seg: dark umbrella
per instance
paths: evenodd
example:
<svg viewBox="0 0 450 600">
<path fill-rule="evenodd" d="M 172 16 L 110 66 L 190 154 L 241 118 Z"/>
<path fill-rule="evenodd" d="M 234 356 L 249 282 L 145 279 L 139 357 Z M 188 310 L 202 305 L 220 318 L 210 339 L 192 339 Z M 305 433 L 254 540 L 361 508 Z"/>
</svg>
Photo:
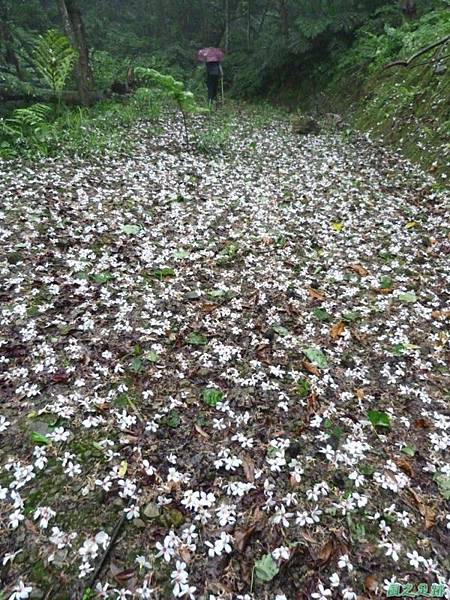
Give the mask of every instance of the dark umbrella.
<svg viewBox="0 0 450 600">
<path fill-rule="evenodd" d="M 204 48 L 199 50 L 197 54 L 197 59 L 201 62 L 207 63 L 214 62 L 221 62 L 224 58 L 225 54 L 223 50 L 219 48 Z"/>
</svg>

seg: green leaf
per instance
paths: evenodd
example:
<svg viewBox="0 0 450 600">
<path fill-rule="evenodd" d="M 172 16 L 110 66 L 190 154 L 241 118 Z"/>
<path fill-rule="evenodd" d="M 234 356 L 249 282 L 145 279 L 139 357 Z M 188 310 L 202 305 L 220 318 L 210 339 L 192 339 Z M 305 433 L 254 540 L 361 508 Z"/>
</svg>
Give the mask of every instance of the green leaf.
<svg viewBox="0 0 450 600">
<path fill-rule="evenodd" d="M 139 233 L 140 231 L 140 227 L 136 225 L 129 224 L 122 226 L 122 231 L 127 234 L 130 235 L 135 235 Z"/>
<path fill-rule="evenodd" d="M 359 312 L 355 311 L 350 311 L 348 312 L 347 312 L 342 315 L 342 319 L 347 322 L 352 322 L 357 320 L 361 318 L 361 314 Z"/>
<path fill-rule="evenodd" d="M 392 347 L 391 352 L 396 355 L 400 356 L 404 354 L 406 350 L 407 350 L 405 345 L 401 343 L 397 344 L 396 344 Z"/>
<path fill-rule="evenodd" d="M 77 53 L 70 44 L 68 38 L 55 29 L 47 31 L 44 35 L 39 36 L 37 45 L 34 49 L 32 57 L 34 65 L 38 73 L 52 91 L 55 96 L 59 99 L 75 63 Z"/>
<path fill-rule="evenodd" d="M 281 325 L 274 325 L 272 328 L 277 334 L 283 337 L 287 336 L 289 333 L 288 329 L 287 329 Z"/>
<path fill-rule="evenodd" d="M 410 457 L 414 457 L 414 456 L 416 452 L 416 448 L 412 446 L 405 446 L 402 450 L 403 453 Z"/>
<path fill-rule="evenodd" d="M 359 465 L 359 471 L 364 475 L 368 477 L 370 477 L 373 475 L 375 471 L 375 467 L 373 465 L 369 464 L 361 464 L 363 465 Z"/>
<path fill-rule="evenodd" d="M 380 288 L 383 289 L 391 289 L 393 285 L 393 281 L 391 277 L 387 276 L 383 276 L 380 280 Z"/>
<path fill-rule="evenodd" d="M 187 292 L 184 297 L 185 299 L 190 300 L 198 300 L 200 299 L 202 295 L 200 291 L 198 290 L 194 290 Z"/>
<path fill-rule="evenodd" d="M 368 418 L 371 423 L 374 427 L 381 427 L 390 428 L 390 420 L 389 416 L 385 412 L 374 410 L 369 410 L 367 414 L 368 414 Z"/>
<path fill-rule="evenodd" d="M 209 342 L 208 341 L 207 338 L 203 336 L 203 335 L 197 332 L 190 332 L 186 338 L 186 340 L 189 344 L 198 346 L 205 345 Z"/>
<path fill-rule="evenodd" d="M 164 268 L 156 270 L 153 273 L 154 276 L 160 279 L 171 277 L 175 276 L 176 274 L 175 270 L 172 268 L 168 267 L 164 267 Z"/>
<path fill-rule="evenodd" d="M 433 478 L 437 485 L 438 485 L 439 491 L 445 500 L 450 500 L 450 476 L 446 475 L 442 473 L 436 473 Z"/>
<path fill-rule="evenodd" d="M 231 257 L 235 256 L 238 250 L 238 245 L 234 243 L 230 243 L 224 250 L 224 253 Z"/>
<path fill-rule="evenodd" d="M 181 418 L 178 412 L 174 411 L 171 411 L 167 417 L 166 422 L 169 427 L 173 428 L 177 428 L 181 422 Z"/>
<path fill-rule="evenodd" d="M 226 294 L 226 292 L 225 291 L 221 289 L 216 289 L 218 290 L 212 290 L 208 293 L 212 298 L 216 298 L 225 296 Z"/>
<path fill-rule="evenodd" d="M 325 310 L 321 308 L 315 308 L 313 311 L 314 316 L 321 321 L 322 321 L 326 322 L 331 320 L 331 315 Z"/>
<path fill-rule="evenodd" d="M 50 440 L 44 435 L 37 432 L 32 432 L 31 435 L 31 440 L 36 444 L 48 445 L 50 444 Z"/>
<path fill-rule="evenodd" d="M 304 398 L 308 396 L 310 392 L 311 386 L 308 380 L 304 379 L 300 379 L 297 383 L 297 385 L 296 390 L 298 395 L 302 398 Z"/>
<path fill-rule="evenodd" d="M 189 254 L 187 251 L 183 250 L 178 250 L 174 255 L 175 258 L 180 259 L 188 258 Z"/>
<path fill-rule="evenodd" d="M 397 297 L 403 302 L 408 303 L 413 303 L 417 301 L 417 298 L 415 292 L 408 292 L 406 293 L 401 294 Z"/>
<path fill-rule="evenodd" d="M 150 351 L 146 353 L 145 353 L 144 357 L 150 362 L 155 363 L 159 362 L 159 355 L 154 351 Z"/>
<path fill-rule="evenodd" d="M 272 554 L 267 554 L 259 560 L 255 561 L 254 570 L 255 576 L 258 582 L 266 583 L 269 582 L 277 576 L 279 572 L 279 568 L 276 562 L 271 555 Z"/>
<path fill-rule="evenodd" d="M 114 279 L 114 275 L 108 272 L 103 272 L 103 273 L 91 275 L 92 279 L 95 283 L 102 284 L 106 283 Z"/>
<path fill-rule="evenodd" d="M 89 278 L 89 273 L 81 271 L 81 272 L 76 273 L 74 276 L 75 278 L 83 280 L 88 280 Z"/>
<path fill-rule="evenodd" d="M 327 368 L 328 364 L 326 357 L 322 351 L 318 348 L 310 347 L 302 351 L 313 364 L 314 364 L 320 368 Z"/>
<path fill-rule="evenodd" d="M 137 372 L 141 371 L 143 365 L 142 360 L 142 359 L 137 357 L 133 359 L 130 365 L 131 370 L 137 373 Z"/>
<path fill-rule="evenodd" d="M 223 398 L 223 394 L 221 390 L 214 388 L 208 388 L 203 391 L 203 401 L 208 405 L 215 408 L 219 402 L 221 402 Z"/>
</svg>

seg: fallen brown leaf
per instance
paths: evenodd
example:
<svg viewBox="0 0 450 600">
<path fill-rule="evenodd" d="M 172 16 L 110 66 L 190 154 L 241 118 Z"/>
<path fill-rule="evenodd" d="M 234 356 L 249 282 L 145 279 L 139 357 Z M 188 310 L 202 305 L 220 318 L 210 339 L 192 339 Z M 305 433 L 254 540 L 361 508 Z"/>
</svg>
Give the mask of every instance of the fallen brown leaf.
<svg viewBox="0 0 450 600">
<path fill-rule="evenodd" d="M 360 388 L 356 390 L 355 389 L 355 394 L 358 400 L 363 400 L 364 396 L 365 398 L 365 393 L 364 389 Z"/>
<path fill-rule="evenodd" d="M 400 458 L 395 459 L 395 462 L 399 468 L 405 472 L 409 477 L 413 477 L 414 475 L 413 469 L 411 465 L 407 460 L 402 457 Z"/>
<path fill-rule="evenodd" d="M 260 344 L 256 349 L 256 353 L 258 358 L 262 363 L 267 365 L 271 364 L 270 355 L 270 345 L 268 344 Z"/>
<path fill-rule="evenodd" d="M 49 376 L 49 381 L 52 383 L 60 383 L 67 382 L 69 378 L 69 374 L 64 371 L 60 371 Z"/>
<path fill-rule="evenodd" d="M 187 547 L 183 545 L 184 546 L 179 547 L 177 551 L 177 552 L 182 560 L 187 564 L 189 564 L 191 560 L 192 557 L 190 552 L 188 548 Z"/>
<path fill-rule="evenodd" d="M 436 511 L 427 505 L 425 503 L 423 499 L 416 491 L 409 487 L 409 490 L 415 501 L 417 507 L 421 515 L 425 521 L 425 525 L 426 529 L 430 529 L 435 526 L 436 518 Z"/>
<path fill-rule="evenodd" d="M 317 542 L 317 540 L 312 537 L 307 531 L 305 531 L 301 533 L 300 536 L 302 538 L 309 544 L 315 545 Z"/>
<path fill-rule="evenodd" d="M 377 581 L 372 575 L 370 575 L 365 578 L 364 585 L 365 589 L 370 592 L 376 592 L 379 586 L 378 582 Z"/>
<path fill-rule="evenodd" d="M 444 310 L 440 311 L 439 310 L 431 312 L 433 319 L 450 319 L 450 310 Z"/>
<path fill-rule="evenodd" d="M 317 413 L 319 406 L 318 402 L 317 401 L 317 397 L 313 391 L 308 398 L 307 403 L 307 412 L 308 420 L 311 415 L 312 415 Z"/>
<path fill-rule="evenodd" d="M 309 295 L 314 299 L 322 301 L 326 298 L 325 294 L 313 288 L 307 288 L 308 290 Z"/>
<path fill-rule="evenodd" d="M 324 564 L 327 564 L 330 560 L 334 550 L 334 544 L 332 539 L 329 539 L 326 543 L 321 549 L 318 556 L 319 560 Z"/>
<path fill-rule="evenodd" d="M 362 265 L 358 264 L 353 264 L 349 267 L 355 272 L 362 277 L 364 277 L 368 275 L 369 273 Z"/>
<path fill-rule="evenodd" d="M 419 418 L 414 421 L 414 427 L 418 429 L 428 429 L 431 427 L 431 423 L 427 420 L 424 418 Z"/>
<path fill-rule="evenodd" d="M 304 360 L 302 363 L 303 368 L 310 373 L 316 375 L 316 376 L 320 376 L 320 370 L 314 365 L 311 362 Z"/>
<path fill-rule="evenodd" d="M 234 538 L 234 546 L 239 552 L 243 552 L 249 542 L 250 538 L 254 532 L 256 528 L 256 523 L 254 525 L 246 529 L 239 529 L 235 531 Z"/>
<path fill-rule="evenodd" d="M 218 308 L 218 305 L 216 304 L 210 303 L 206 303 L 202 305 L 201 309 L 202 313 L 207 314 L 211 313 L 212 312 Z"/>
<path fill-rule="evenodd" d="M 135 573 L 135 569 L 131 568 L 129 568 L 115 575 L 114 574 L 114 579 L 120 583 L 124 583 L 128 581 L 134 577 Z"/>
<path fill-rule="evenodd" d="M 345 329 L 345 324 L 341 321 L 339 321 L 339 322 L 333 325 L 330 330 L 331 335 L 332 339 L 336 339 L 342 335 Z"/>
<path fill-rule="evenodd" d="M 194 428 L 198 434 L 202 436 L 205 439 L 210 439 L 210 438 L 209 434 L 202 429 L 197 423 L 196 425 L 195 423 Z"/>
<path fill-rule="evenodd" d="M 255 469 L 254 464 L 251 458 L 247 456 L 242 457 L 242 462 L 244 473 L 248 482 L 250 483 L 254 483 L 255 479 Z"/>
</svg>

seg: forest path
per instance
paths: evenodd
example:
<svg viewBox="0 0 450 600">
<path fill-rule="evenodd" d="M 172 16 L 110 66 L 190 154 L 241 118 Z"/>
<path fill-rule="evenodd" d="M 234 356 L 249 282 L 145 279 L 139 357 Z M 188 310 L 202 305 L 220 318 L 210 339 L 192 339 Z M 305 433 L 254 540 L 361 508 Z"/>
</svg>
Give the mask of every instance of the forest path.
<svg viewBox="0 0 450 600">
<path fill-rule="evenodd" d="M 226 155 L 207 156 L 180 148 L 177 124 L 168 125 L 159 136 L 144 136 L 141 127 L 125 135 L 141 138 L 133 156 L 83 160 L 48 160 L 32 165 L 0 164 L 1 237 L 3 392 L 0 410 L 0 556 L 22 550 L 6 567 L 2 579 L 7 598 L 19 581 L 34 588 L 34 598 L 80 599 L 125 509 L 126 519 L 102 570 L 103 597 L 168 598 L 189 592 L 197 598 L 332 598 L 352 599 L 388 587 L 386 580 L 437 583 L 449 572 L 449 515 L 444 502 L 450 493 L 448 389 L 449 243 L 447 198 L 416 168 L 360 138 L 346 139 L 338 132 L 306 137 L 294 136 L 286 119 L 248 112 L 236 114 L 231 124 L 232 139 Z"/>
</svg>

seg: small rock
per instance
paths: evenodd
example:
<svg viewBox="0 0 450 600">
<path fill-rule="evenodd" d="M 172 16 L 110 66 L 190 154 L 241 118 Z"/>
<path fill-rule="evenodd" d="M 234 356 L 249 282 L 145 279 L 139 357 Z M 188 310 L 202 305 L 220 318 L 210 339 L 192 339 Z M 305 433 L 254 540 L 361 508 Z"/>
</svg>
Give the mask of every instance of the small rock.
<svg viewBox="0 0 450 600">
<path fill-rule="evenodd" d="M 33 588 L 33 589 L 30 595 L 30 600 L 41 600 L 45 595 L 43 591 L 38 588 Z"/>
<path fill-rule="evenodd" d="M 48 435 L 51 431 L 51 430 L 48 424 L 44 421 L 35 420 L 31 420 L 31 421 L 28 426 L 28 429 L 30 433 L 35 432 L 41 435 Z"/>
<path fill-rule="evenodd" d="M 160 507 L 157 504 L 153 503 L 148 503 L 145 507 L 143 511 L 143 515 L 149 519 L 154 519 L 159 517 L 161 513 Z"/>
<path fill-rule="evenodd" d="M 297 134 L 301 135 L 316 134 L 320 133 L 320 127 L 317 121 L 313 118 L 305 115 L 297 114 L 292 120 L 292 131 Z"/>
<path fill-rule="evenodd" d="M 187 292 L 184 297 L 187 300 L 196 300 L 200 299 L 202 295 L 200 291 L 192 290 L 194 291 Z"/>
<path fill-rule="evenodd" d="M 138 518 L 133 520 L 133 525 L 138 529 L 142 529 L 146 528 L 146 524 L 142 519 Z"/>
</svg>

